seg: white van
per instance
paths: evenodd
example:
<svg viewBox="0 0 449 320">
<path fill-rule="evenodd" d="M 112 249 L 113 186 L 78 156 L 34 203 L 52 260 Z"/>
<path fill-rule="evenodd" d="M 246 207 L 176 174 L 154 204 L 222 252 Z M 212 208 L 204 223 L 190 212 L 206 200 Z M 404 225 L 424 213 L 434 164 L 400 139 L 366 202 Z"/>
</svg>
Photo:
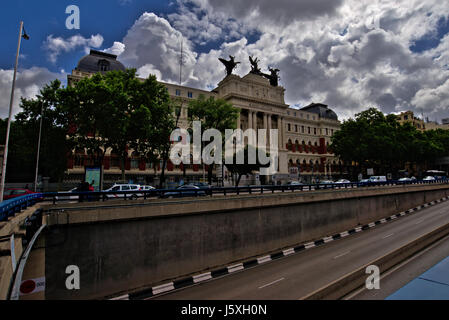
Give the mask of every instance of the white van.
<svg viewBox="0 0 449 320">
<path fill-rule="evenodd" d="M 117 192 L 134 191 L 138 191 L 142 190 L 140 185 L 128 184 L 115 184 L 109 189 L 105 190 L 106 192 L 119 191 Z M 119 193 L 121 194 L 108 194 L 107 197 L 110 198 L 124 198 L 125 194 L 123 193 Z M 131 199 L 136 199 L 143 196 L 143 194 L 138 194 L 134 193 L 131 195 L 132 194 L 127 195 L 128 198 L 131 197 Z"/>
</svg>

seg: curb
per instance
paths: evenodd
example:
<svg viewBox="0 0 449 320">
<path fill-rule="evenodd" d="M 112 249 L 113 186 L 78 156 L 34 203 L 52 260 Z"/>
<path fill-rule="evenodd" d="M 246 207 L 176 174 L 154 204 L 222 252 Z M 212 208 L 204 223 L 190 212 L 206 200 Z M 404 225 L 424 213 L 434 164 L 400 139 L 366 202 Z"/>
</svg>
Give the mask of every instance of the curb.
<svg viewBox="0 0 449 320">
<path fill-rule="evenodd" d="M 323 245 L 330 242 L 344 238 L 348 236 L 368 230 L 377 226 L 410 214 L 423 209 L 440 203 L 449 200 L 449 196 L 444 198 L 430 202 L 380 220 L 327 237 L 311 242 L 303 244 L 254 259 L 241 263 L 232 265 L 205 273 L 188 277 L 172 282 L 113 298 L 109 300 L 140 300 L 149 298 L 175 290 L 191 286 L 199 283 L 247 269 L 294 254 Z M 322 294 L 323 290 L 327 290 L 328 286 L 322 288 L 310 295 L 305 297 L 307 299 L 323 299 Z M 361 271 L 360 269 L 336 281 L 339 282 L 345 280 L 348 276 Z M 366 276 L 363 269 L 363 276 Z M 332 282 L 331 286 L 336 284 Z"/>
</svg>

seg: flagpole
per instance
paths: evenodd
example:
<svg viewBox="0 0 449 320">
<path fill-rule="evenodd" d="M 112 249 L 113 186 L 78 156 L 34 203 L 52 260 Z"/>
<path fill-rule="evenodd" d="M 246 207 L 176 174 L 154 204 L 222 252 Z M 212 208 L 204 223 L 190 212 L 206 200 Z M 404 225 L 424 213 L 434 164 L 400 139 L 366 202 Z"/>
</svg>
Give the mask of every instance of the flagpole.
<svg viewBox="0 0 449 320">
<path fill-rule="evenodd" d="M 13 104 L 14 100 L 14 94 L 15 86 L 17 71 L 19 55 L 22 36 L 23 28 L 23 20 L 20 23 L 20 28 L 18 42 L 16 57 L 14 72 L 13 79 L 11 94 L 9 110 L 9 116 L 7 125 L 6 140 L 3 159 L 2 170 L 1 175 L 2 173 L 0 188 L 0 202 L 4 201 L 3 200 L 5 185 L 6 169 L 7 163 L 8 151 L 10 132 L 12 113 Z"/>
<path fill-rule="evenodd" d="M 42 131 L 43 113 L 43 101 L 41 104 L 41 112 L 40 125 L 38 143 L 37 155 L 36 166 L 35 174 L 34 187 L 34 192 L 37 192 L 38 173 L 39 163 L 40 154 L 41 140 Z"/>
</svg>

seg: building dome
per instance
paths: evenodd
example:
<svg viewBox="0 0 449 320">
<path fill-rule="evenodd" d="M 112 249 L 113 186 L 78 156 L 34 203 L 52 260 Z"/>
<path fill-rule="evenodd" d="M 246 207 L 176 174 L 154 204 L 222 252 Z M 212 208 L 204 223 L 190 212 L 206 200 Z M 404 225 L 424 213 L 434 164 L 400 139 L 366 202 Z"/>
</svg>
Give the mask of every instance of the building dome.
<svg viewBox="0 0 449 320">
<path fill-rule="evenodd" d="M 338 121 L 338 117 L 336 113 L 333 110 L 329 109 L 327 105 L 317 103 L 313 103 L 301 109 L 302 110 L 313 113 L 318 114 L 319 118 L 334 120 Z"/>
<path fill-rule="evenodd" d="M 124 71 L 126 70 L 125 66 L 120 62 L 117 59 L 116 55 L 106 53 L 94 50 L 90 50 L 90 54 L 80 59 L 76 68 L 77 71 L 93 73 L 99 72 L 104 73 L 109 71 L 113 71 L 117 70 Z"/>
</svg>

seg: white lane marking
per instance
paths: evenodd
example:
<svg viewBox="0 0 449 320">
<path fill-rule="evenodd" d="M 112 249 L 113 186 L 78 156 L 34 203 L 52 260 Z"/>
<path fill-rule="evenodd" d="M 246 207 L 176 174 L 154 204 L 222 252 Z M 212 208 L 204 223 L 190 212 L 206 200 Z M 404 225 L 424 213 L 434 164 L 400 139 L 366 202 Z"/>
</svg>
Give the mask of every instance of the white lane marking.
<svg viewBox="0 0 449 320">
<path fill-rule="evenodd" d="M 269 286 L 284 280 L 286 279 L 282 278 L 280 279 L 279 279 L 267 284 L 260 287 L 257 289 L 262 289 Z"/>
<path fill-rule="evenodd" d="M 290 248 L 292 249 L 284 250 L 283 252 L 284 256 L 287 256 L 295 253 L 294 248 Z"/>
<path fill-rule="evenodd" d="M 243 270 L 244 269 L 243 264 L 239 264 L 237 265 L 236 265 L 228 267 L 228 272 L 231 273 L 241 270 Z"/>
<path fill-rule="evenodd" d="M 128 294 L 126 295 L 120 296 L 115 298 L 109 299 L 112 301 L 125 300 L 129 300 L 129 296 Z"/>
<path fill-rule="evenodd" d="M 423 219 L 422 219 L 418 221 L 414 224 L 416 225 L 421 223 L 425 220 Z"/>
<path fill-rule="evenodd" d="M 166 292 L 176 289 L 174 287 L 173 281 L 172 283 L 170 283 L 155 287 L 153 287 L 153 295 L 155 295 Z"/>
<path fill-rule="evenodd" d="M 262 257 L 257 259 L 257 260 L 259 264 L 265 263 L 266 262 L 271 261 L 271 256 L 266 256 Z"/>
<path fill-rule="evenodd" d="M 333 259 L 337 259 L 350 253 L 352 251 L 349 251 L 345 252 L 341 254 L 334 257 Z"/>
<path fill-rule="evenodd" d="M 394 235 L 394 233 L 393 233 L 391 234 L 390 234 L 386 236 L 385 236 L 381 239 L 385 239 L 390 237 Z"/>
<path fill-rule="evenodd" d="M 208 273 L 202 274 L 201 274 L 193 277 L 194 284 L 195 283 L 196 283 L 204 281 L 211 279 L 212 279 L 211 272 Z"/>
</svg>

